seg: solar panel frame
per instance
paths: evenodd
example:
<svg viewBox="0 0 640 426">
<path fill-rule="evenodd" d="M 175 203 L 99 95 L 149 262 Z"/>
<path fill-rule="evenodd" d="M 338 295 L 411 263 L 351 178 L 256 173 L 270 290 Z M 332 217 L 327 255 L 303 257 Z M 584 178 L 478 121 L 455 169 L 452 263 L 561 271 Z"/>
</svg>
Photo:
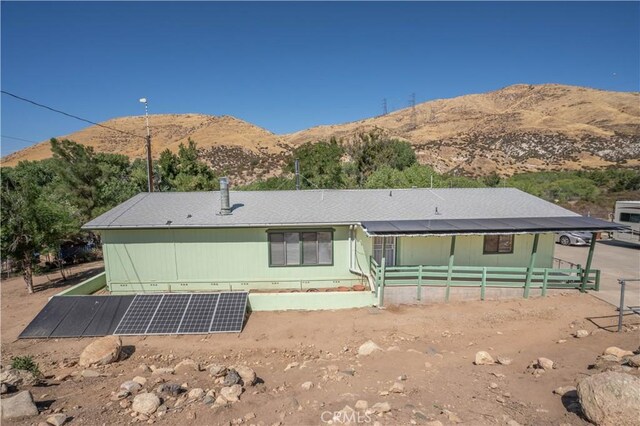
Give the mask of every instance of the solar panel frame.
<svg viewBox="0 0 640 426">
<path fill-rule="evenodd" d="M 209 330 L 214 317 L 221 293 L 194 293 L 191 298 L 185 312 L 178 330 L 177 334 L 209 334 Z M 199 308 L 208 307 L 204 311 Z"/>
<path fill-rule="evenodd" d="M 246 314 L 246 306 L 248 299 L 248 292 L 230 292 L 220 294 L 218 305 L 210 326 L 209 333 L 238 332 L 242 331 Z M 242 306 L 242 310 L 238 309 Z M 239 308 L 234 310 L 233 308 Z"/>
<path fill-rule="evenodd" d="M 144 335 L 149 325 L 152 321 L 165 294 L 137 294 L 118 325 L 114 331 L 113 335 Z M 142 309 L 144 315 L 141 319 L 139 313 Z"/>
</svg>

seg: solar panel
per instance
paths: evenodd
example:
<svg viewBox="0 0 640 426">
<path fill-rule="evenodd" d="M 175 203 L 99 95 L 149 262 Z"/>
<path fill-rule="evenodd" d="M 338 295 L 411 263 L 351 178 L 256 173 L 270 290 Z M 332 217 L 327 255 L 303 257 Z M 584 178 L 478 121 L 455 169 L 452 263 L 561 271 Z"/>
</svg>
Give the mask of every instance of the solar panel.
<svg viewBox="0 0 640 426">
<path fill-rule="evenodd" d="M 178 334 L 204 334 L 208 333 L 216 308 L 219 298 L 219 294 L 197 294 L 193 294 L 186 309 L 180 325 L 178 329 Z"/>
<path fill-rule="evenodd" d="M 165 294 L 158 294 L 150 295 L 146 294 L 144 295 L 136 295 L 133 301 L 114 332 L 115 335 L 130 335 L 145 334 L 147 329 L 153 318 Z"/>
<path fill-rule="evenodd" d="M 159 305 L 157 310 L 144 334 L 176 334 L 185 313 L 192 294 L 166 294 Z"/>
<path fill-rule="evenodd" d="M 234 292 L 230 293 L 221 293 L 219 298 L 218 305 L 209 330 L 210 333 L 225 332 L 241 332 L 245 317 L 246 307 L 248 296 L 248 292 Z"/>
</svg>

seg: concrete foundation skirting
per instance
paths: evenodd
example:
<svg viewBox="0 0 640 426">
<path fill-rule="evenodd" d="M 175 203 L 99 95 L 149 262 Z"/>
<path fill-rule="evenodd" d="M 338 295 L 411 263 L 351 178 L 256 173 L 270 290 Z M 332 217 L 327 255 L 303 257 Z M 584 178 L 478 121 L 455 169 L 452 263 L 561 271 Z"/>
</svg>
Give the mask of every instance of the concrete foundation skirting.
<svg viewBox="0 0 640 426">
<path fill-rule="evenodd" d="M 250 293 L 248 304 L 250 310 L 255 311 L 309 310 L 323 310 L 344 309 L 366 307 L 372 306 L 376 304 L 376 295 L 368 291 L 360 292 L 321 292 L 299 293 Z"/>
<path fill-rule="evenodd" d="M 446 287 L 421 287 L 421 300 L 417 300 L 417 287 L 413 286 L 395 286 L 393 287 L 385 287 L 384 294 L 384 305 L 405 304 L 422 304 L 445 303 Z M 523 297 L 524 290 L 521 288 L 487 287 L 485 291 L 485 300 L 515 299 Z M 466 301 L 481 300 L 480 287 L 451 287 L 449 301 Z M 541 289 L 535 289 L 531 288 L 529 294 L 530 297 L 536 297 L 541 296 Z M 547 295 L 569 291 L 564 289 L 547 289 Z"/>
</svg>

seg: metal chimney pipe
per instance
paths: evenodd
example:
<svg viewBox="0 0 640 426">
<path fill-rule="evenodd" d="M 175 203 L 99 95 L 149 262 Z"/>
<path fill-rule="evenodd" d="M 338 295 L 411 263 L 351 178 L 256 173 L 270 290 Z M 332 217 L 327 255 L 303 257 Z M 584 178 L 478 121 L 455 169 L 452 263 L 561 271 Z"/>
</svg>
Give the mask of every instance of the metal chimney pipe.
<svg viewBox="0 0 640 426">
<path fill-rule="evenodd" d="M 228 215 L 232 214 L 229 198 L 229 186 L 227 177 L 222 177 L 219 179 L 220 189 L 220 194 L 221 204 L 220 215 Z"/>
</svg>

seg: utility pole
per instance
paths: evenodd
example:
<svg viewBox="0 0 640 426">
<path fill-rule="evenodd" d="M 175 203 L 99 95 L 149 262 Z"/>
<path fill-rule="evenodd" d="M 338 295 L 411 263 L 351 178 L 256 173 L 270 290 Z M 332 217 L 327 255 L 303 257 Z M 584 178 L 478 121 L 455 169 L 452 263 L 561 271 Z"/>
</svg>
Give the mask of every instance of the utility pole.
<svg viewBox="0 0 640 426">
<path fill-rule="evenodd" d="M 147 131 L 146 140 L 146 149 L 147 163 L 148 185 L 148 192 L 153 192 L 153 168 L 151 150 L 151 139 L 149 123 L 148 112 L 148 103 L 146 98 L 141 98 L 139 101 L 144 104 L 145 110 L 146 127 Z"/>
<path fill-rule="evenodd" d="M 296 190 L 300 190 L 300 174 L 299 159 L 295 159 L 295 182 Z"/>
<path fill-rule="evenodd" d="M 388 114 L 387 99 L 385 98 L 384 97 L 382 105 L 383 107 L 383 116 Z"/>
</svg>

